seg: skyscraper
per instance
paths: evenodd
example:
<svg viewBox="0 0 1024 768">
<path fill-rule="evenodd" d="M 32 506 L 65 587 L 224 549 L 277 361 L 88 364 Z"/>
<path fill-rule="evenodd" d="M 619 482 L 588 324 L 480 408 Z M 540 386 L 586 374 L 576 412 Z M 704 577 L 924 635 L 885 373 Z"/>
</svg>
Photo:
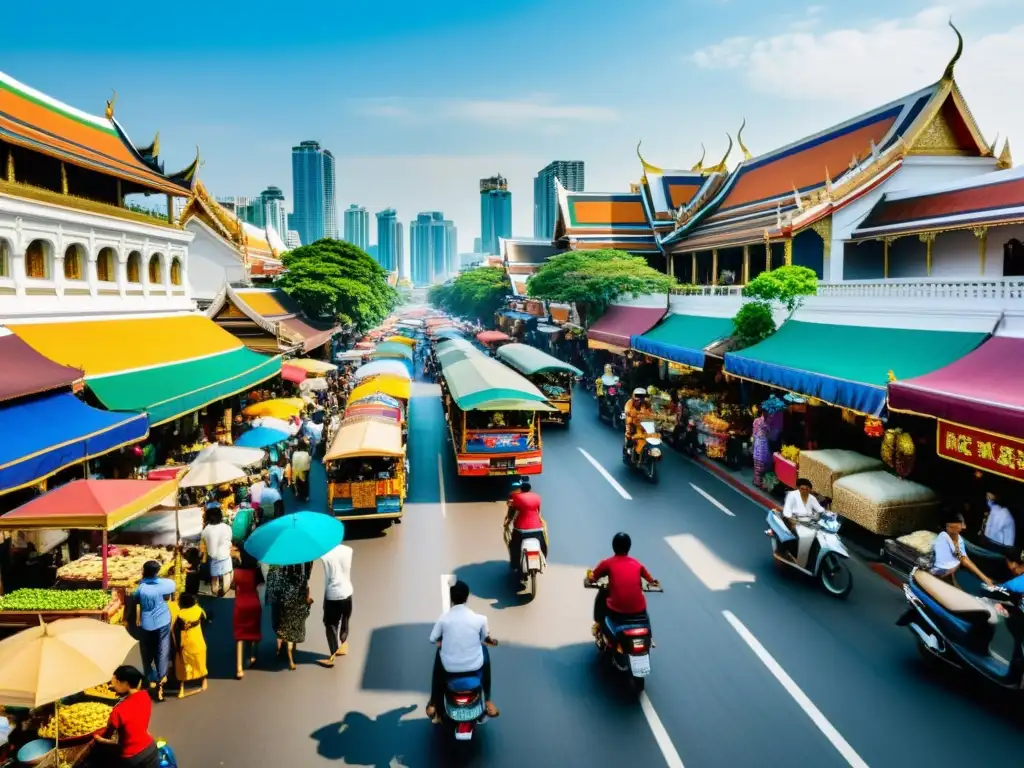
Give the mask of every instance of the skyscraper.
<svg viewBox="0 0 1024 768">
<path fill-rule="evenodd" d="M 261 226 L 271 226 L 283 239 L 287 232 L 287 218 L 285 202 L 285 197 L 282 190 L 275 186 L 269 186 L 261 192 L 258 199 L 259 205 L 258 217 L 263 220 L 259 222 L 249 222 Z"/>
<path fill-rule="evenodd" d="M 511 238 L 511 193 L 507 187 L 507 180 L 500 175 L 480 180 L 481 212 L 481 235 L 483 252 L 493 255 L 499 254 L 499 238 Z"/>
<path fill-rule="evenodd" d="M 352 203 L 344 212 L 344 240 L 366 251 L 369 244 L 369 216 L 366 208 Z"/>
<path fill-rule="evenodd" d="M 404 227 L 402 223 L 396 219 L 395 229 L 396 237 L 396 269 L 398 273 L 399 280 L 406 276 L 406 272 L 404 250 Z"/>
<path fill-rule="evenodd" d="M 557 204 L 555 182 L 556 177 L 567 191 L 584 192 L 585 180 L 584 161 L 553 161 L 539 171 L 534 180 L 534 238 L 548 240 L 552 239 L 557 219 Z"/>
<path fill-rule="evenodd" d="M 473 244 L 473 253 L 482 253 L 482 237 L 475 237 Z"/>
<path fill-rule="evenodd" d="M 335 164 L 333 155 L 328 151 L 322 149 L 317 141 L 303 141 L 300 145 L 292 148 L 293 198 L 293 213 L 290 219 L 290 226 L 298 232 L 303 243 L 308 245 L 324 237 L 338 237 L 337 215 L 335 201 Z"/>
<path fill-rule="evenodd" d="M 434 220 L 434 214 L 430 212 L 425 212 L 417 215 L 416 219 L 410 223 L 410 245 L 411 279 L 414 286 L 425 286 L 431 283 L 433 268 L 433 255 L 432 224 Z"/>
<path fill-rule="evenodd" d="M 457 229 L 452 221 L 444 219 L 444 213 L 437 211 L 420 213 L 410 226 L 411 259 L 412 283 L 417 286 L 424 286 L 444 281 L 457 271 Z"/>
<path fill-rule="evenodd" d="M 397 212 L 393 207 L 376 213 L 377 225 L 377 261 L 385 270 L 394 271 L 398 270 L 403 256 L 402 241 L 402 225 L 397 219 Z"/>
<path fill-rule="evenodd" d="M 452 220 L 445 220 L 443 223 L 445 227 L 446 239 L 445 276 L 450 277 L 458 273 L 459 267 L 457 228 Z"/>
</svg>

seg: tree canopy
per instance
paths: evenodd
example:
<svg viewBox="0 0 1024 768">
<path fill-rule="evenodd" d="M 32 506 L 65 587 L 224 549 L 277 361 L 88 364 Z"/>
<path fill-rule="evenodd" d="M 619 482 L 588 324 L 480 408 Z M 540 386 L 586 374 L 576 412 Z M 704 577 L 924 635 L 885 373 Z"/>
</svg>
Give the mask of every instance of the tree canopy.
<svg viewBox="0 0 1024 768">
<path fill-rule="evenodd" d="M 284 254 L 283 259 L 287 272 L 278 280 L 278 285 L 298 302 L 310 317 L 333 317 L 343 324 L 351 324 L 358 330 L 366 330 L 375 326 L 385 319 L 398 304 L 398 294 L 388 283 L 388 272 L 361 249 L 347 242 L 330 239 L 321 239 L 309 245 L 299 247 Z"/>
<path fill-rule="evenodd" d="M 740 349 L 760 342 L 772 334 L 776 329 L 773 312 L 773 302 L 782 303 L 791 314 L 800 303 L 802 296 L 815 294 L 817 290 L 817 277 L 815 272 L 809 268 L 797 266 L 785 266 L 760 274 L 744 287 L 742 294 L 752 300 L 745 303 L 733 318 L 735 338 Z"/>
<path fill-rule="evenodd" d="M 527 289 L 530 296 L 550 301 L 576 304 L 581 316 L 588 321 L 600 316 L 611 302 L 623 296 L 666 293 L 677 284 L 675 279 L 649 266 L 644 258 L 614 249 L 601 249 L 593 251 L 571 251 L 554 256 L 528 280 Z"/>
<path fill-rule="evenodd" d="M 434 306 L 451 314 L 473 320 L 487 321 L 504 305 L 507 297 L 512 291 L 511 283 L 503 267 L 480 267 L 463 273 L 452 281 L 444 284 L 431 286 L 428 292 L 428 301 Z"/>
</svg>

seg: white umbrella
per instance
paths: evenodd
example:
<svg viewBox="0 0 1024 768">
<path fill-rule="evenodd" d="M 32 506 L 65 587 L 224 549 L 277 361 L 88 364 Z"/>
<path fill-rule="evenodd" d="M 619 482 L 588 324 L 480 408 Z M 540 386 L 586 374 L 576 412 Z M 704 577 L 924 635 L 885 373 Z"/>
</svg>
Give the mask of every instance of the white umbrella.
<svg viewBox="0 0 1024 768">
<path fill-rule="evenodd" d="M 328 385 L 326 379 L 320 378 L 316 378 L 312 379 L 307 379 L 300 383 L 299 388 L 301 392 L 321 391 L 328 389 Z"/>
<path fill-rule="evenodd" d="M 248 467 L 262 462 L 267 455 L 263 449 L 220 445 L 214 445 L 203 449 L 193 461 L 193 465 L 200 462 L 222 461 L 241 467 Z"/>
<path fill-rule="evenodd" d="M 265 427 L 293 435 L 299 431 L 300 426 L 285 420 L 272 417 L 261 417 L 252 421 L 253 427 Z"/>
<path fill-rule="evenodd" d="M 244 470 L 231 463 L 217 460 L 193 463 L 181 482 L 179 487 L 198 487 L 219 485 L 232 482 L 236 480 L 244 479 L 247 475 Z"/>
</svg>

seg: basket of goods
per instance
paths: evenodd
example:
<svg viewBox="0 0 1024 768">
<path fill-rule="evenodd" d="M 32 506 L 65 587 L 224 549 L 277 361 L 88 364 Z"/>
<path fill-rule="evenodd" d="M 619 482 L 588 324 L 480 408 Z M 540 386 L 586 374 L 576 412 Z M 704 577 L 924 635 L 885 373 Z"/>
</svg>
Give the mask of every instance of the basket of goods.
<svg viewBox="0 0 1024 768">
<path fill-rule="evenodd" d="M 119 696 L 110 683 L 104 683 L 82 691 L 83 695 L 88 698 L 97 699 L 105 701 L 117 701 Z"/>
<path fill-rule="evenodd" d="M 794 445 L 784 445 L 781 450 L 781 454 L 783 458 L 790 462 L 796 463 L 798 461 L 801 450 Z"/>
<path fill-rule="evenodd" d="M 859 473 L 875 471 L 884 468 L 882 460 L 852 451 L 835 449 L 801 451 L 798 456 L 799 476 L 810 480 L 816 493 L 834 499 L 833 484 L 840 478 Z"/>
<path fill-rule="evenodd" d="M 912 472 L 916 462 L 916 449 L 912 437 L 901 429 L 890 429 L 885 432 L 882 443 L 881 452 L 882 461 L 896 472 L 902 478 L 908 477 Z"/>
<path fill-rule="evenodd" d="M 81 702 L 74 704 L 57 707 L 57 711 L 38 729 L 39 736 L 43 738 L 55 739 L 59 738 L 62 743 L 73 743 L 87 740 L 94 734 L 102 732 L 107 726 L 112 709 L 111 705 L 98 702 Z"/>
<path fill-rule="evenodd" d="M 109 591 L 84 589 L 79 590 L 51 589 L 19 589 L 0 598 L 0 611 L 51 612 L 77 612 L 102 611 L 110 605 L 113 597 Z"/>
<path fill-rule="evenodd" d="M 919 530 L 895 539 L 887 539 L 884 543 L 884 551 L 891 563 L 907 571 L 914 567 L 929 569 L 934 566 L 934 544 L 937 534 L 929 530 Z"/>
<path fill-rule="evenodd" d="M 173 562 L 173 549 L 132 545 L 130 546 L 109 546 L 107 564 L 108 586 L 128 589 L 135 587 L 141 578 L 143 564 L 150 560 L 156 560 L 162 564 L 162 575 L 167 575 Z M 64 582 L 90 583 L 102 581 L 103 561 L 100 554 L 88 554 L 61 567 L 57 571 L 58 580 Z"/>
<path fill-rule="evenodd" d="M 935 524 L 939 508 L 939 497 L 933 490 L 917 483 L 901 479 L 886 471 L 869 471 L 846 476 L 835 481 L 832 494 L 832 510 L 875 534 L 894 537 L 925 529 Z"/>
</svg>

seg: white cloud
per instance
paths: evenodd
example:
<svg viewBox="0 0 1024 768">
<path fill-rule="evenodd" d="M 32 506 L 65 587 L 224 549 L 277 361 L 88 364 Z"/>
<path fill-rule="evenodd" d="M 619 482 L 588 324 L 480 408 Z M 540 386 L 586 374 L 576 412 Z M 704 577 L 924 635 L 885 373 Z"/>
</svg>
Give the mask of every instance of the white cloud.
<svg viewBox="0 0 1024 768">
<path fill-rule="evenodd" d="M 955 47 L 955 38 L 947 23 L 953 9 L 962 16 L 983 6 L 1001 5 L 1000 0 L 956 0 L 952 9 L 949 4 L 931 7 L 909 18 L 873 22 L 862 27 L 825 29 L 818 31 L 796 31 L 765 38 L 732 37 L 694 52 L 689 59 L 701 69 L 738 72 L 752 90 L 780 99 L 807 104 L 842 103 L 854 110 L 872 108 L 938 80 Z M 1013 96 L 1024 91 L 1024 70 L 1017 64 L 1024 24 L 1016 24 L 999 32 L 966 39 L 964 54 L 956 69 L 957 79 L 972 110 L 990 141 L 996 132 L 1017 137 L 1024 135 L 1024 104 Z"/>
<path fill-rule="evenodd" d="M 557 122 L 566 123 L 606 122 L 618 119 L 616 111 L 608 107 L 589 105 L 566 104 L 549 97 L 536 97 L 509 100 L 441 99 L 416 98 L 408 99 L 375 99 L 352 102 L 354 111 L 367 116 L 428 122 L 451 121 L 471 122 L 484 125 L 513 127 L 534 126 L 546 133 L 558 128 Z"/>
</svg>

